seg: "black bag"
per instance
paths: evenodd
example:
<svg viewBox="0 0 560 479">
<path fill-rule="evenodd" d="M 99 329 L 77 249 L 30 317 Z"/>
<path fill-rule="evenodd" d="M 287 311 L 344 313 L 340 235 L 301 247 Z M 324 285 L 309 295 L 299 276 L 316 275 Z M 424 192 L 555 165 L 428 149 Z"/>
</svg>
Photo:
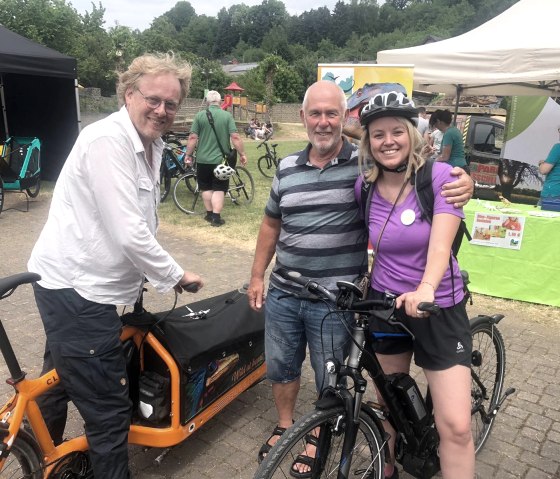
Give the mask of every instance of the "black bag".
<svg viewBox="0 0 560 479">
<path fill-rule="evenodd" d="M 138 410 L 141 417 L 152 423 L 157 424 L 169 419 L 169 415 L 171 410 L 170 387 L 170 378 L 161 375 L 154 371 L 145 371 L 141 373 L 139 381 L 139 395 Z"/>
<path fill-rule="evenodd" d="M 229 389 L 264 363 L 264 313 L 252 310 L 249 306 L 245 290 L 233 291 L 176 309 L 165 319 L 159 322 L 151 331 L 173 356 L 181 371 L 181 420 L 183 424 L 222 395 Z M 166 312 L 156 314 L 161 318 L 165 318 Z"/>
</svg>

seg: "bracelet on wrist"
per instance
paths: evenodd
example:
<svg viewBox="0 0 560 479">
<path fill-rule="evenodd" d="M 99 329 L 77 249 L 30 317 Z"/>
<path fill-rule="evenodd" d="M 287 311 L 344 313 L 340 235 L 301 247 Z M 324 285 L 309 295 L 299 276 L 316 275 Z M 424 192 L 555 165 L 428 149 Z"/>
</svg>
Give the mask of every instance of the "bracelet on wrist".
<svg viewBox="0 0 560 479">
<path fill-rule="evenodd" d="M 419 286 L 423 284 L 426 284 L 430 286 L 434 291 L 435 293 L 436 287 L 435 289 L 434 285 L 429 282 L 425 281 L 421 281 L 419 284 Z"/>
</svg>

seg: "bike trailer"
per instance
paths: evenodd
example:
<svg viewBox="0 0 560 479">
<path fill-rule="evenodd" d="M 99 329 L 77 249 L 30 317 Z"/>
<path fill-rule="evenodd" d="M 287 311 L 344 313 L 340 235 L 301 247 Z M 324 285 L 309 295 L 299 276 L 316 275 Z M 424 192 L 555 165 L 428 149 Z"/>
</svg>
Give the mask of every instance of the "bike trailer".
<svg viewBox="0 0 560 479">
<path fill-rule="evenodd" d="M 0 177 L 2 178 L 5 190 L 22 190 L 34 188 L 39 180 L 40 170 L 40 142 L 38 138 L 11 137 L 6 140 L 0 151 Z"/>
<path fill-rule="evenodd" d="M 164 312 L 154 315 L 160 320 L 152 329 L 152 333 L 172 355 L 181 370 L 181 424 L 185 423 L 264 363 L 264 312 L 257 313 L 249 307 L 245 289 L 241 289 L 193 303 L 176 309 L 171 312 Z M 149 400 L 150 393 L 146 396 L 145 391 L 152 391 L 153 400 L 157 403 L 161 395 L 161 388 L 169 390 L 165 370 L 162 370 L 156 355 L 144 350 L 144 369 L 140 378 L 140 402 Z M 151 403 L 148 411 L 153 411 L 154 417 L 165 416 L 165 408 L 157 410 Z M 159 381 L 151 375 L 150 370 L 165 379 Z"/>
</svg>

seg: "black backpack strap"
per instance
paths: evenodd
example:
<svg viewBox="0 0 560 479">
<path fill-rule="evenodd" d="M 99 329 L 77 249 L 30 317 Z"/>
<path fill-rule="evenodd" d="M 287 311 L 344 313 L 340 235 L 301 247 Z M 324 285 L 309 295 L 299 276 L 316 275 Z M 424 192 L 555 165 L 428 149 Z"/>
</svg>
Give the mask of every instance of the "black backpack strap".
<svg viewBox="0 0 560 479">
<path fill-rule="evenodd" d="M 427 160 L 425 164 L 419 169 L 413 177 L 413 181 L 416 195 L 421 213 L 421 217 L 431 224 L 434 211 L 434 194 L 432 184 L 432 180 L 433 160 Z"/>
<path fill-rule="evenodd" d="M 374 188 L 373 187 L 373 183 L 367 182 L 362 175 L 362 182 L 360 190 L 360 210 L 362 214 L 367 230 L 369 226 L 369 215 L 371 207 L 371 200 Z"/>
</svg>

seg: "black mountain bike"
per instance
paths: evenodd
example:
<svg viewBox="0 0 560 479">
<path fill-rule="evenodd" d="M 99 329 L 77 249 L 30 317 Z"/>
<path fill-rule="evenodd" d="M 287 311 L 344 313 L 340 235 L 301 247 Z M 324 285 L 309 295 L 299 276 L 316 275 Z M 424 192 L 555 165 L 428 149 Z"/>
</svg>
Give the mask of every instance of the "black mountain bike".
<svg viewBox="0 0 560 479">
<path fill-rule="evenodd" d="M 316 437 L 317 449 L 310 478 L 354 478 L 383 479 L 389 436 L 385 431 L 384 424 L 388 420 L 397 432 L 395 453 L 397 460 L 409 474 L 419 478 L 432 478 L 440 469 L 438 452 L 439 438 L 434 419 L 432 402 L 429 389 L 423 397 L 413 378 L 407 374 L 385 374 L 372 348 L 372 337 L 368 328 L 368 318 L 374 316 L 397 326 L 411 334 L 394 316 L 396 298 L 390 294 L 380 300 L 361 300 L 361 291 L 351 282 L 337 282 L 339 290 L 337 297 L 316 282 L 300 277 L 297 273 L 281 271 L 282 276 L 296 282 L 319 300 L 333 302 L 336 306 L 334 313 L 346 311 L 354 312 L 356 319 L 351 331 L 352 343 L 350 353 L 345 365 L 338 365 L 334 359 L 326 362 L 328 386 L 324 388 L 314 410 L 302 417 L 284 433 L 267 455 L 255 474 L 254 479 L 289 478 L 295 458 L 304 451 L 308 436 Z M 471 321 L 473 347 L 471 367 L 472 429 L 477 453 L 487 439 L 498 411 L 507 397 L 515 391 L 512 387 L 502 395 L 506 359 L 503 339 L 496 326 L 504 315 L 476 316 Z M 386 406 L 363 402 L 367 382 L 362 373 L 365 369 L 385 400 Z M 420 303 L 419 309 L 436 314 L 440 309 L 434 303 Z"/>
<path fill-rule="evenodd" d="M 273 144 L 269 145 L 268 141 L 265 140 L 257 145 L 257 149 L 264 145 L 266 150 L 266 154 L 262 156 L 258 159 L 257 165 L 259 170 L 265 177 L 269 178 L 273 178 L 275 174 L 278 165 L 281 159 L 277 157 L 276 147 L 279 145 Z"/>
</svg>

